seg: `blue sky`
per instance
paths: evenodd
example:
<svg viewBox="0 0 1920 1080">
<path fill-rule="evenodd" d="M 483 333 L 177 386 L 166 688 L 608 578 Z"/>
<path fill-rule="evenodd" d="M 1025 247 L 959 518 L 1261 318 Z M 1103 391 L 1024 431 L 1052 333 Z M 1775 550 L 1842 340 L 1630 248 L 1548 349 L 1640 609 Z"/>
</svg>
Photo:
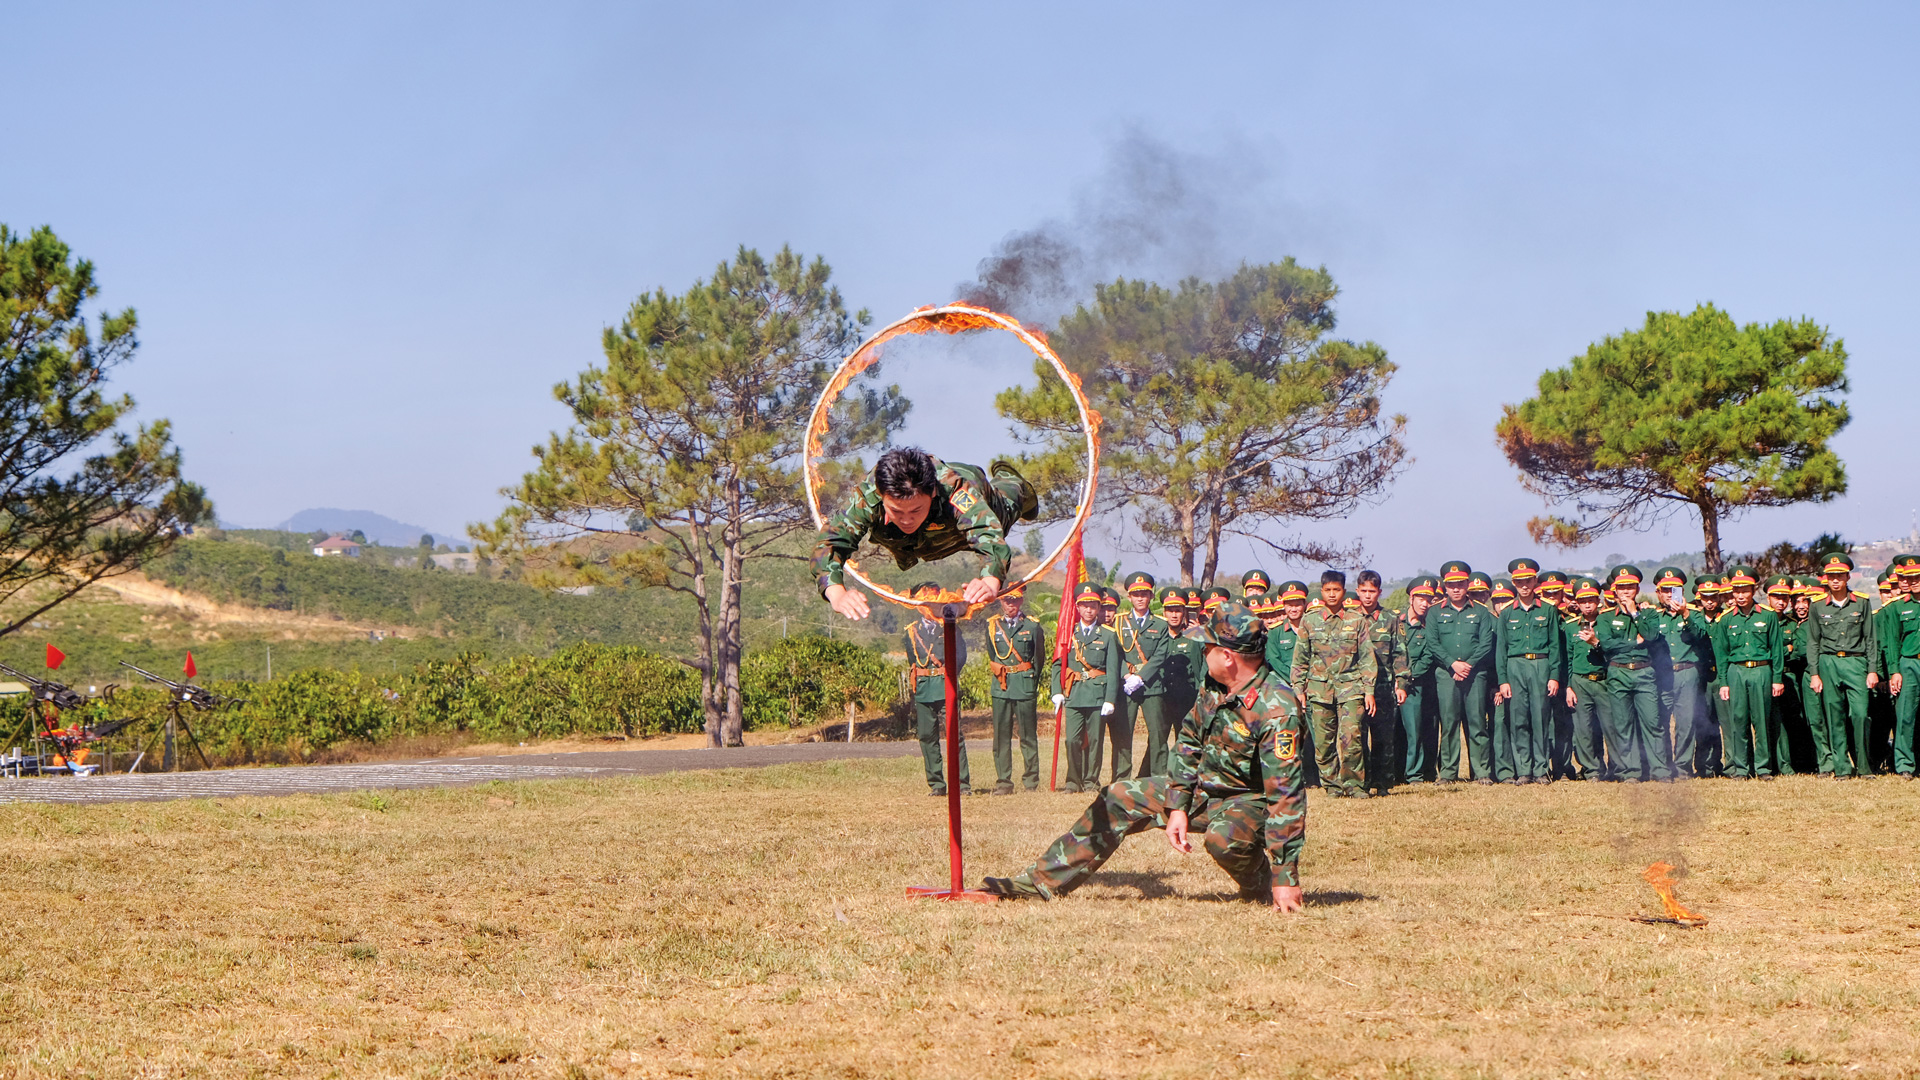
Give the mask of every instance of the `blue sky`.
<svg viewBox="0 0 1920 1080">
<path fill-rule="evenodd" d="M 48 223 L 99 268 L 105 304 L 139 309 L 143 350 L 121 379 L 148 417 L 166 416 L 227 520 L 268 524 L 307 506 L 363 507 L 443 531 L 493 515 L 536 441 L 565 420 L 548 389 L 596 360 L 599 335 L 640 291 L 684 288 L 743 243 L 825 255 L 849 300 L 884 321 L 952 294 L 1002 238 L 1106 198 L 1117 146 L 1164 146 L 1199 192 L 1175 239 L 1116 269 L 1161 277 L 1292 254 L 1335 274 L 1344 336 L 1380 341 L 1401 366 L 1387 404 L 1408 416 L 1415 463 L 1383 506 L 1313 532 L 1363 538 L 1381 569 L 1401 573 L 1457 556 L 1483 565 L 1531 553 L 1523 522 L 1538 511 L 1492 443 L 1500 405 L 1527 397 L 1537 374 L 1656 310 L 1714 301 L 1743 322 L 1810 315 L 1843 337 L 1852 356 L 1854 422 L 1839 440 L 1853 493 L 1834 505 L 1755 513 L 1727 530 L 1733 550 L 1836 528 L 1859 540 L 1906 532 L 1920 493 L 1910 466 L 1915 375 L 1917 10 L 1901 5 L 965 5 L 461 5 L 17 5 L 6 15 L 12 138 L 0 181 L 0 219 L 19 230 Z M 922 402 L 909 435 L 931 447 L 990 450 L 997 424 L 968 403 L 1024 367 L 1004 348 L 890 371 Z M 1648 556 L 1699 545 L 1697 525 L 1679 518 L 1669 528 L 1548 561 L 1588 565 L 1609 551 Z"/>
</svg>

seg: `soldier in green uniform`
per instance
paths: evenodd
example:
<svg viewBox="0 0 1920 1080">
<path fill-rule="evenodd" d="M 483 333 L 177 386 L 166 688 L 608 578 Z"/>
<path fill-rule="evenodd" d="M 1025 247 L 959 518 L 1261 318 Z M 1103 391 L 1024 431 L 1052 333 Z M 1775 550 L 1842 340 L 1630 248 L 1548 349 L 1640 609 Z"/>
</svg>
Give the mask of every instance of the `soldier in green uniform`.
<svg viewBox="0 0 1920 1080">
<path fill-rule="evenodd" d="M 1001 612 L 989 618 L 986 631 L 994 737 L 993 754 L 996 773 L 995 795 L 1012 794 L 1012 743 L 1017 732 L 1023 763 L 1022 785 L 1030 792 L 1038 789 L 1040 752 L 1038 747 L 1036 706 L 1041 680 L 1048 667 L 1052 652 L 1046 627 L 1024 614 L 1022 593 L 1016 589 L 1001 596 Z"/>
<path fill-rule="evenodd" d="M 1916 717 L 1920 715 L 1920 638 L 1920 600 L 1915 594 L 1920 585 L 1920 556 L 1903 555 L 1895 558 L 1890 566 L 1896 586 L 1895 599 L 1881 609 L 1882 621 L 1877 631 L 1882 650 L 1882 667 L 1887 673 L 1886 684 L 1894 706 L 1892 765 L 1895 772 L 1909 781 L 1916 775 Z"/>
<path fill-rule="evenodd" d="M 1123 769 L 1116 742 L 1114 779 L 1125 779 L 1132 775 L 1131 744 L 1136 715 L 1145 720 L 1147 743 L 1142 775 L 1157 775 L 1151 769 L 1157 764 L 1164 770 L 1166 749 L 1176 717 L 1167 715 L 1161 668 L 1174 636 L 1166 620 L 1150 611 L 1157 585 L 1151 574 L 1135 571 L 1124 579 L 1130 609 L 1118 616 L 1115 626 L 1125 667 L 1122 683 L 1121 724 L 1129 734 L 1128 758 Z"/>
<path fill-rule="evenodd" d="M 1655 572 L 1656 604 L 1652 625 L 1664 642 L 1666 671 L 1660 672 L 1661 714 L 1672 719 L 1671 759 L 1676 776 L 1699 776 L 1696 759 L 1703 729 L 1707 726 L 1703 676 L 1710 683 L 1713 663 L 1710 628 L 1705 616 L 1683 598 L 1688 575 L 1678 567 L 1666 566 Z"/>
<path fill-rule="evenodd" d="M 1751 567 L 1736 564 L 1727 574 L 1733 602 L 1719 622 L 1717 665 L 1722 674 L 1721 699 L 1730 703 L 1728 726 L 1723 728 L 1728 776 L 1770 779 L 1775 775 L 1772 699 L 1782 695 L 1785 650 L 1784 635 L 1778 614 L 1754 603 L 1758 582 Z"/>
<path fill-rule="evenodd" d="M 1825 556 L 1820 570 L 1829 594 L 1813 607 L 1808 622 L 1809 688 L 1823 700 L 1835 778 L 1869 775 L 1872 769 L 1868 756 L 1867 694 L 1878 684 L 1880 658 L 1876 622 L 1866 600 L 1853 595 L 1849 587 L 1854 563 L 1848 554 L 1837 552 Z"/>
<path fill-rule="evenodd" d="M 1802 729 L 1805 712 L 1798 692 L 1806 677 L 1807 642 L 1804 636 L 1811 632 L 1794 617 L 1796 587 L 1792 577 L 1776 575 L 1762 583 L 1768 604 L 1781 620 L 1785 659 L 1782 682 L 1786 690 L 1774 703 L 1775 759 L 1778 775 L 1791 775 L 1808 770 L 1814 764 L 1810 732 Z"/>
<path fill-rule="evenodd" d="M 942 741 L 946 698 L 943 630 L 941 624 L 926 616 L 906 627 L 904 645 L 909 662 L 917 735 L 922 749 L 924 772 L 932 796 L 943 796 L 948 793 L 943 763 Z M 962 794 L 971 794 L 968 761 L 963 742 L 959 756 L 959 775 Z M 913 598 L 930 598 L 940 592 L 939 583 L 928 581 L 915 585 L 909 595 Z M 956 635 L 956 659 L 963 670 L 967 659 L 967 648 L 964 636 Z"/>
<path fill-rule="evenodd" d="M 1551 698 L 1548 711 L 1550 776 L 1556 779 L 1571 779 L 1574 775 L 1571 750 L 1571 712 L 1566 703 L 1567 678 L 1565 669 L 1566 655 L 1563 633 L 1558 633 L 1562 643 L 1562 666 L 1558 673 L 1562 690 Z M 1545 570 L 1538 575 L 1536 592 L 1542 603 L 1553 609 L 1562 622 L 1574 604 L 1567 592 L 1568 574 L 1557 570 Z"/>
<path fill-rule="evenodd" d="M 1162 613 L 1172 637 L 1156 673 L 1163 688 L 1162 702 L 1163 714 L 1176 732 L 1194 705 L 1206 676 L 1204 646 L 1196 639 L 1186 637 L 1184 633 L 1189 625 L 1189 610 L 1193 612 L 1192 623 L 1198 624 L 1199 607 L 1189 607 L 1189 599 L 1198 601 L 1198 590 L 1170 587 L 1162 592 Z M 1156 739 L 1150 733 L 1142 774 L 1148 776 L 1166 776 L 1171 768 L 1170 748 L 1164 735 Z"/>
<path fill-rule="evenodd" d="M 1401 708 L 1408 695 L 1409 668 L 1405 648 L 1406 625 L 1400 615 L 1379 605 L 1384 583 L 1377 571 L 1363 569 L 1356 578 L 1355 591 L 1359 614 L 1368 622 L 1368 636 L 1374 650 L 1377 673 L 1374 689 L 1375 708 L 1367 713 L 1363 723 L 1365 774 L 1371 791 L 1383 795 L 1396 782 L 1403 756 L 1397 747 Z"/>
<path fill-rule="evenodd" d="M 1439 587 L 1438 579 L 1424 575 L 1408 585 L 1408 610 L 1403 620 L 1407 691 L 1400 705 L 1402 757 L 1402 778 L 1408 785 L 1434 781 L 1434 755 L 1437 751 L 1438 695 L 1435 688 L 1436 663 L 1428 644 L 1428 628 L 1425 621 Z"/>
<path fill-rule="evenodd" d="M 1601 595 L 1597 582 L 1583 576 L 1573 583 L 1573 599 L 1561 625 L 1568 686 L 1565 693 L 1570 716 L 1572 754 L 1585 781 L 1616 781 L 1621 778 L 1616 766 L 1622 752 L 1611 744 L 1617 739 L 1611 697 L 1607 689 L 1607 661 L 1596 640 Z"/>
<path fill-rule="evenodd" d="M 1491 576 L 1483 572 L 1475 571 L 1470 574 L 1467 592 L 1468 599 L 1492 610 L 1492 594 L 1493 584 Z"/>
<path fill-rule="evenodd" d="M 1118 591 L 1110 587 L 1102 587 L 1101 591 L 1102 597 L 1102 624 L 1117 630 L 1119 609 L 1121 605 L 1121 599 Z"/>
<path fill-rule="evenodd" d="M 1064 706 L 1063 736 L 1068 764 L 1064 791 L 1074 792 L 1098 790 L 1103 720 L 1115 714 L 1120 694 L 1121 660 L 1117 635 L 1100 621 L 1103 591 L 1098 584 L 1083 582 L 1075 589 L 1076 619 L 1065 661 L 1055 666 L 1052 703 L 1057 707 Z"/>
<path fill-rule="evenodd" d="M 815 549 L 811 565 L 824 600 L 847 619 L 865 619 L 870 612 L 865 595 L 844 585 L 844 566 L 865 539 L 891 552 L 901 570 L 970 550 L 982 557 L 981 571 L 962 590 L 968 604 L 995 599 L 1013 558 L 1005 536 L 1016 520 L 1034 520 L 1038 510 L 1037 493 L 1007 461 L 994 461 L 986 472 L 974 466 L 941 461 L 916 448 L 893 448 L 880 455 L 871 478 L 859 487 L 848 506 L 828 520 Z"/>
<path fill-rule="evenodd" d="M 1209 678 L 1202 702 L 1181 726 L 1172 775 L 1117 782 L 1104 789 L 1071 830 L 1053 843 L 1039 860 L 1011 878 L 985 878 L 982 890 L 1010 899 L 1050 899 L 1068 894 L 1091 876 L 1130 834 L 1163 827 L 1171 847 L 1184 854 L 1191 851 L 1190 831 L 1204 829 L 1204 848 L 1235 882 L 1242 898 L 1270 903 L 1282 913 L 1302 910 L 1297 861 L 1304 843 L 1306 803 L 1301 774 L 1302 719 L 1291 691 L 1263 661 L 1266 630 L 1245 606 L 1229 601 L 1187 633 L 1204 644 Z"/>
<path fill-rule="evenodd" d="M 1695 580 L 1696 601 L 1707 628 L 1709 650 L 1703 657 L 1710 674 L 1702 677 L 1701 682 L 1708 704 L 1696 742 L 1695 766 L 1698 777 L 1718 777 L 1724 775 L 1725 767 L 1723 732 L 1731 723 L 1730 702 L 1722 700 L 1719 689 L 1726 684 L 1724 671 L 1719 667 L 1718 658 L 1722 651 L 1716 642 L 1720 631 L 1719 623 L 1728 607 L 1725 598 L 1730 591 L 1721 574 L 1705 574 Z"/>
<path fill-rule="evenodd" d="M 1240 582 L 1243 600 L 1256 596 L 1264 596 L 1270 592 L 1272 585 L 1270 577 L 1264 570 L 1255 569 L 1245 572 L 1241 577 Z"/>
<path fill-rule="evenodd" d="M 1206 617 L 1210 617 L 1219 606 L 1233 599 L 1231 591 L 1223 587 L 1216 586 L 1205 590 L 1202 601 L 1201 614 Z"/>
<path fill-rule="evenodd" d="M 1444 563 L 1440 577 L 1444 601 L 1426 611 L 1426 645 L 1436 664 L 1435 682 L 1439 708 L 1439 780 L 1447 781 L 1468 779 L 1460 771 L 1461 740 L 1464 734 L 1469 766 L 1475 783 L 1493 783 L 1489 703 L 1492 653 L 1495 643 L 1492 611 L 1468 599 L 1468 585 L 1473 573 L 1467 563 L 1456 560 Z"/>
<path fill-rule="evenodd" d="M 1284 680 L 1292 670 L 1292 660 L 1306 607 L 1307 595 L 1305 583 L 1295 580 L 1289 580 L 1281 585 L 1277 596 L 1270 598 L 1270 603 L 1278 603 L 1280 610 L 1277 621 L 1266 624 L 1267 632 L 1265 658 L 1268 665 Z"/>
<path fill-rule="evenodd" d="M 1595 624 L 1595 641 L 1606 655 L 1608 666 L 1607 680 L 1622 754 L 1617 766 L 1625 782 L 1634 783 L 1644 780 L 1670 781 L 1674 775 L 1667 729 L 1661 709 L 1654 665 L 1667 663 L 1665 643 L 1655 623 L 1657 610 L 1638 601 L 1640 578 L 1637 568 L 1621 564 L 1609 573 L 1609 589 L 1614 599 L 1614 610 L 1602 613 Z"/>
<path fill-rule="evenodd" d="M 1816 757 L 1815 766 L 1819 774 L 1832 776 L 1833 759 L 1828 727 L 1820 695 L 1813 693 L 1810 683 L 1812 673 L 1809 661 L 1812 605 L 1826 594 L 1817 577 L 1794 577 L 1793 608 L 1794 632 L 1789 641 L 1789 669 L 1793 667 L 1793 651 L 1797 651 L 1800 662 L 1796 685 L 1789 685 L 1788 693 L 1799 698 L 1803 731 L 1810 734 Z"/>
<path fill-rule="evenodd" d="M 1306 713 L 1322 785 L 1331 796 L 1369 798 L 1363 751 L 1362 724 L 1377 709 L 1374 687 L 1378 676 L 1368 619 L 1346 605 L 1345 573 L 1330 569 L 1322 574 L 1320 603 L 1304 614 L 1287 681 L 1293 687 Z"/>
<path fill-rule="evenodd" d="M 1551 757 L 1549 702 L 1560 692 L 1563 661 L 1559 612 L 1539 601 L 1536 591 L 1540 567 L 1533 559 L 1519 558 L 1509 563 L 1513 602 L 1495 614 L 1494 670 L 1498 696 L 1506 701 L 1514 781 L 1519 784 L 1550 783 L 1553 777 Z"/>
<path fill-rule="evenodd" d="M 1892 741 L 1896 724 L 1894 703 L 1884 673 L 1878 685 L 1868 692 L 1869 712 L 1869 748 L 1875 773 L 1892 768 Z M 1880 609 L 1875 613 L 1876 618 L 1899 598 L 1897 579 L 1893 565 L 1883 569 L 1877 579 L 1880 598 Z M 1885 624 L 1881 621 L 1876 624 L 1876 632 Z M 1864 596 L 1856 591 L 1855 596 Z"/>
</svg>

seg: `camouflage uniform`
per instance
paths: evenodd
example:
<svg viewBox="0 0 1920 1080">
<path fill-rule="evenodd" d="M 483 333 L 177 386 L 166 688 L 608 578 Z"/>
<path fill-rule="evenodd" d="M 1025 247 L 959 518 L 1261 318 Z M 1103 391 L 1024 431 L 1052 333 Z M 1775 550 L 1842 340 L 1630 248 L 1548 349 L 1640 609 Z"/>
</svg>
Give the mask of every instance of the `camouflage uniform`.
<svg viewBox="0 0 1920 1080">
<path fill-rule="evenodd" d="M 844 584 L 844 563 L 856 554 L 863 539 L 889 551 L 903 571 L 923 561 L 938 560 L 965 551 L 973 551 L 985 559 L 980 575 L 1006 582 L 1013 554 L 1005 536 L 1016 520 L 1033 520 L 1039 507 L 1034 489 L 1005 462 L 993 462 L 991 479 L 976 466 L 934 460 L 940 489 L 934 493 L 928 516 L 918 530 L 907 534 L 887 520 L 879 491 L 871 479 L 862 484 L 847 507 L 827 520 L 810 563 L 821 593 L 834 584 Z"/>
<path fill-rule="evenodd" d="M 1265 665 L 1235 695 L 1210 680 L 1197 709 L 1181 723 L 1172 776 L 1117 781 L 1104 789 L 1068 833 L 1057 839 L 1038 861 L 1010 879 L 987 878 L 984 889 L 1009 898 L 1055 898 L 1075 890 L 1111 856 L 1126 836 L 1152 828 L 1164 828 L 1171 811 L 1185 811 L 1192 832 L 1203 836 L 1203 846 L 1249 899 L 1268 899 L 1272 885 L 1299 885 L 1298 861 L 1305 834 L 1306 801 L 1301 781 L 1302 737 L 1299 714 L 1292 691 Z M 1265 631 L 1245 606 L 1229 601 L 1188 634 L 1209 644 L 1240 648 L 1259 656 Z"/>
<path fill-rule="evenodd" d="M 1299 640 L 1293 652 L 1289 681 L 1308 701 L 1310 727 L 1321 783 L 1333 795 L 1366 794 L 1368 784 L 1362 748 L 1362 726 L 1365 721 L 1365 696 L 1373 692 L 1379 671 L 1370 635 L 1371 623 L 1355 606 L 1336 612 L 1317 605 L 1304 615 Z"/>
</svg>

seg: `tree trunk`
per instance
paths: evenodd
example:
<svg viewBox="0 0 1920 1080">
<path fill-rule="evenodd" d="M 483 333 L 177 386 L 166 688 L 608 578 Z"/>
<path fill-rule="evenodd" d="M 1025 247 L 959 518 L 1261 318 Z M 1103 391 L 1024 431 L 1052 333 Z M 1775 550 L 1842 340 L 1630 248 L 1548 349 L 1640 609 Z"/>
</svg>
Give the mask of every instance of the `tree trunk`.
<svg viewBox="0 0 1920 1080">
<path fill-rule="evenodd" d="M 737 508 L 724 532 L 722 603 L 722 632 L 721 648 L 723 652 L 722 679 L 725 713 L 722 731 L 725 746 L 742 746 L 744 725 L 740 670 L 743 649 L 741 608 L 743 560 L 740 553 L 742 529 Z"/>
<path fill-rule="evenodd" d="M 1708 573 L 1721 573 L 1724 569 L 1721 548 L 1717 505 L 1710 495 L 1701 495 L 1695 499 L 1695 504 L 1701 514 L 1703 531 L 1705 568 Z"/>
<path fill-rule="evenodd" d="M 1183 587 L 1190 587 L 1195 583 L 1194 570 L 1196 547 L 1193 535 L 1194 531 L 1194 510 L 1192 506 L 1176 508 L 1177 521 L 1179 525 L 1179 538 L 1178 543 L 1180 582 Z"/>
<path fill-rule="evenodd" d="M 1208 523 L 1205 540 L 1205 558 L 1204 587 L 1212 588 L 1218 571 L 1219 547 L 1222 535 L 1222 524 L 1217 501 L 1209 507 Z"/>
<path fill-rule="evenodd" d="M 707 585 L 707 528 L 695 515 L 689 523 L 691 571 L 691 587 L 696 601 L 698 645 L 704 662 L 701 677 L 701 699 L 704 729 L 710 749 L 723 746 L 721 728 L 723 716 L 718 689 L 721 684 L 721 668 L 716 650 L 715 631 Z"/>
</svg>

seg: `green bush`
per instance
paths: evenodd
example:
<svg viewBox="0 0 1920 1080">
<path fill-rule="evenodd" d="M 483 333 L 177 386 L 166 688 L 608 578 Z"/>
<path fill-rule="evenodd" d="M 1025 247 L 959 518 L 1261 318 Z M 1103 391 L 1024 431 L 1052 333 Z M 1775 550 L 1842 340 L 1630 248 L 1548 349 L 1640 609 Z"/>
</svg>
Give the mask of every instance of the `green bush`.
<svg viewBox="0 0 1920 1080">
<path fill-rule="evenodd" d="M 768 647 L 751 652 L 743 659 L 741 674 L 744 720 L 749 729 L 796 726 L 841 717 L 848 703 L 862 712 L 889 706 L 900 696 L 900 666 L 852 642 L 812 634 L 782 639 Z"/>
</svg>

